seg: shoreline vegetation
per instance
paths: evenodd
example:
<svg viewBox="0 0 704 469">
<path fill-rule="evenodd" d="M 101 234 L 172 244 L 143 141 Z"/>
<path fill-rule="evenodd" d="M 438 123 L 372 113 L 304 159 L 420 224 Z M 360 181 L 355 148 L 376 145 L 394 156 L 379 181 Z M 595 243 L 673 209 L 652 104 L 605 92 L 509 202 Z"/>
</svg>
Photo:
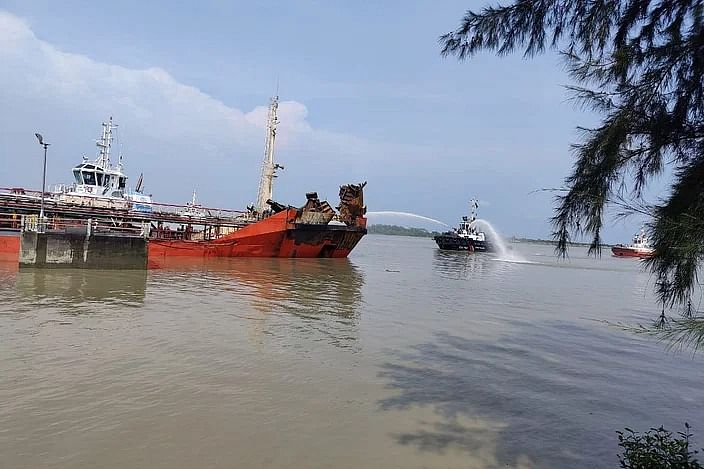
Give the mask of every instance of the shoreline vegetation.
<svg viewBox="0 0 704 469">
<path fill-rule="evenodd" d="M 397 225 L 377 224 L 371 224 L 367 226 L 368 234 L 377 234 L 397 236 L 425 237 L 432 238 L 432 237 L 440 234 L 440 232 L 427 230 L 422 228 L 411 228 Z"/>
<path fill-rule="evenodd" d="M 431 238 L 442 233 L 435 231 L 431 231 L 421 228 L 411 228 L 397 225 L 377 224 L 372 224 L 367 226 L 368 234 L 373 234 L 393 236 L 401 236 L 420 237 Z M 537 239 L 514 236 L 506 237 L 505 241 L 509 243 L 528 243 L 541 244 L 556 245 L 556 241 L 544 239 Z M 570 245 L 575 246 L 589 246 L 589 243 L 571 242 Z M 604 243 L 602 247 L 607 247 L 612 246 Z"/>
</svg>

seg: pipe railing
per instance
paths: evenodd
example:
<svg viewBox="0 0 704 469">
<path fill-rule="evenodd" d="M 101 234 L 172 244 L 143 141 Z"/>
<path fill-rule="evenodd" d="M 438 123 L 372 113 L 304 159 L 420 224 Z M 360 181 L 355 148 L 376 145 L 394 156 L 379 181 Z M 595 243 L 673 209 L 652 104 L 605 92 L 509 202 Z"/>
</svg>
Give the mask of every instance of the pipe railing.
<svg viewBox="0 0 704 469">
<path fill-rule="evenodd" d="M 175 204 L 155 202 L 136 201 L 126 198 L 124 200 L 132 204 L 153 206 L 163 208 L 163 211 L 190 209 L 195 211 L 228 214 L 231 216 L 242 215 L 247 215 L 247 211 L 204 206 L 187 204 Z M 4 193 L 7 195 L 29 195 L 38 197 L 41 196 L 42 191 L 19 188 L 0 187 L 0 193 Z M 58 195 L 58 192 L 52 192 L 48 191 L 44 194 L 51 195 Z"/>
<path fill-rule="evenodd" d="M 85 232 L 86 236 L 91 236 L 95 234 L 118 236 L 143 237 L 148 237 L 150 233 L 150 224 L 146 222 L 136 223 L 131 223 L 124 225 L 117 225 L 109 223 L 105 221 L 94 219 L 72 219 L 52 217 L 45 217 L 41 221 L 38 215 L 25 215 L 21 217 L 20 225 L 21 231 L 43 233 L 47 232 L 58 233 L 76 233 Z"/>
</svg>

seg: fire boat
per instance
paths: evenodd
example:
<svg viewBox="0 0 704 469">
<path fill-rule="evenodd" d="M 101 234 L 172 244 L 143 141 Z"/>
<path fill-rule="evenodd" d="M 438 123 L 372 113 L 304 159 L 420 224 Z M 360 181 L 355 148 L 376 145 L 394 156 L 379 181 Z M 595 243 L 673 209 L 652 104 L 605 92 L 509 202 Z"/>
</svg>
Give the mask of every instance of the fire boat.
<svg viewBox="0 0 704 469">
<path fill-rule="evenodd" d="M 648 237 L 644 229 L 642 229 L 633 236 L 632 244 L 627 245 L 619 244 L 612 247 L 612 252 L 614 257 L 625 257 L 646 258 L 650 258 L 655 254 L 655 250 L 652 246 Z"/>
<path fill-rule="evenodd" d="M 465 250 L 471 252 L 495 252 L 493 244 L 487 240 L 486 234 L 482 231 L 480 231 L 474 226 L 477 219 L 478 202 L 475 198 L 470 201 L 470 216 L 463 216 L 458 227 L 434 237 L 434 239 L 439 249 L 444 250 Z"/>
</svg>

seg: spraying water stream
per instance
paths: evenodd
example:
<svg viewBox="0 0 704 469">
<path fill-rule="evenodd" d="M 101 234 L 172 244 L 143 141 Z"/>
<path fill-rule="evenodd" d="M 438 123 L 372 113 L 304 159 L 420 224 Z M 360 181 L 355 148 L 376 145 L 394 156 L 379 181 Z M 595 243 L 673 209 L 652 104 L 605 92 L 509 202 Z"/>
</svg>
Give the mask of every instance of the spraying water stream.
<svg viewBox="0 0 704 469">
<path fill-rule="evenodd" d="M 431 222 L 447 227 L 449 227 L 449 225 L 441 221 L 428 217 L 412 213 L 407 212 L 391 211 L 374 211 L 366 213 L 367 217 L 388 216 L 397 216 L 409 218 L 413 218 Z"/>
<path fill-rule="evenodd" d="M 472 226 L 484 231 L 488 239 L 494 246 L 499 260 L 511 262 L 528 262 L 524 258 L 512 250 L 508 249 L 504 240 L 495 229 L 491 223 L 483 219 L 477 219 L 472 222 Z"/>
</svg>

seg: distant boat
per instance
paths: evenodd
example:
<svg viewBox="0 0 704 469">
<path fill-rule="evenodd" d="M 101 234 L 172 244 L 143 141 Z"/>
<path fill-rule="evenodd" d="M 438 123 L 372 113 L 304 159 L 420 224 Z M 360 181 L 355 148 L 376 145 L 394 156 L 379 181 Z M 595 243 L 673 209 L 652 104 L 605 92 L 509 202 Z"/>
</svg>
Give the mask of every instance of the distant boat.
<svg viewBox="0 0 704 469">
<path fill-rule="evenodd" d="M 627 245 L 619 244 L 612 247 L 613 256 L 618 257 L 625 257 L 648 258 L 653 256 L 655 252 L 644 229 L 641 229 L 634 237 L 631 244 Z"/>
<path fill-rule="evenodd" d="M 436 236 L 433 238 L 438 246 L 442 250 L 466 250 L 472 252 L 494 252 L 494 247 L 487 239 L 485 233 L 476 229 L 473 225 L 476 219 L 476 212 L 478 207 L 478 203 L 476 199 L 472 199 L 470 203 L 470 215 L 462 217 L 458 227 L 449 231 Z"/>
</svg>

